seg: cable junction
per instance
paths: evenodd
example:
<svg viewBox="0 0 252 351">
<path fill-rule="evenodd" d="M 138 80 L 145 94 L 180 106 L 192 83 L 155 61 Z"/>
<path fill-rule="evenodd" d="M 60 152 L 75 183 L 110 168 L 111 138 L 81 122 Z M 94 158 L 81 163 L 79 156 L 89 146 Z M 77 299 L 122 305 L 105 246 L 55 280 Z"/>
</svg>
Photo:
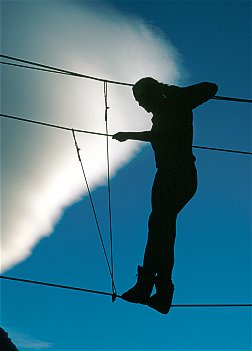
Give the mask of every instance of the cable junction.
<svg viewBox="0 0 252 351">
<path fill-rule="evenodd" d="M 44 122 L 29 119 L 15 116 L 11 115 L 5 114 L 0 113 L 0 117 L 8 119 L 11 119 L 23 122 L 40 125 L 44 126 L 63 130 L 70 131 L 72 132 L 73 128 L 63 126 Z M 248 151 L 235 150 L 231 149 L 218 148 L 202 146 L 193 146 L 193 148 L 216 151 L 226 152 L 239 154 L 248 155 L 252 155 L 252 152 Z M 84 133 L 94 135 L 113 137 L 114 136 L 110 134 L 91 131 L 89 131 L 81 129 L 74 129 L 74 131 L 80 133 Z"/>
<path fill-rule="evenodd" d="M 16 64 L 8 62 L 0 61 L 0 64 L 8 65 L 13 66 L 30 69 L 48 72 L 51 73 L 55 73 L 73 76 L 88 79 L 99 81 L 105 83 L 109 83 L 118 85 L 131 86 L 131 88 L 134 84 L 100 78 L 71 71 L 63 69 L 58 68 L 53 66 L 43 64 L 28 60 L 21 59 L 16 57 L 0 54 L 0 57 L 9 60 L 26 64 L 26 65 Z M 246 99 L 229 97 L 221 96 L 216 96 L 211 99 L 237 102 L 248 103 L 252 103 L 252 99 Z M 28 63 L 31 66 L 27 66 Z"/>
<path fill-rule="evenodd" d="M 71 286 L 45 282 L 33 280 L 24 279 L 20 278 L 1 275 L 0 274 L 0 279 L 13 281 L 17 282 L 21 282 L 25 283 L 51 287 L 76 291 L 89 293 L 101 295 L 112 296 L 113 298 L 113 294 L 108 292 L 100 291 L 91 289 L 87 289 L 78 287 Z M 234 303 L 230 304 L 173 304 L 172 307 L 189 307 L 193 308 L 198 307 L 252 307 L 252 303 Z M 117 299 L 122 297 L 120 295 L 116 295 Z"/>
</svg>

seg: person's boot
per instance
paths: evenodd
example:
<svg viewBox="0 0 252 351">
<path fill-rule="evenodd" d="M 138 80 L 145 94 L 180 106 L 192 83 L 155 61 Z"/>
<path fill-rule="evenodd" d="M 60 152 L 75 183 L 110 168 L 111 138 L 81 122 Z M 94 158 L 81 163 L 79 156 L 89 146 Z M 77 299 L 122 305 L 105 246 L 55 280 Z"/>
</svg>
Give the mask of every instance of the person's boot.
<svg viewBox="0 0 252 351">
<path fill-rule="evenodd" d="M 148 302 L 148 306 L 154 309 L 163 314 L 167 314 L 169 312 L 172 302 L 173 295 L 174 291 L 174 285 L 171 280 L 164 280 L 157 276 L 155 280 L 156 292 L 153 296 L 151 296 Z"/>
<path fill-rule="evenodd" d="M 146 272 L 142 266 L 138 266 L 137 282 L 134 287 L 133 287 L 124 293 L 122 294 L 121 298 L 129 302 L 136 303 L 144 304 L 148 304 L 149 299 L 153 289 L 155 280 L 155 276 Z"/>
</svg>

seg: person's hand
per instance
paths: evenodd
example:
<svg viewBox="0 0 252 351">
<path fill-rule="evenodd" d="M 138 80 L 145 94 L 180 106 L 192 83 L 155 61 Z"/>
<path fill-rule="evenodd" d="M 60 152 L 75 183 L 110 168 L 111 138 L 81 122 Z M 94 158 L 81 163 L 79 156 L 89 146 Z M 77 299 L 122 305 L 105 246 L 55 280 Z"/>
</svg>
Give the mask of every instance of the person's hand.
<svg viewBox="0 0 252 351">
<path fill-rule="evenodd" d="M 112 138 L 113 139 L 118 140 L 116 141 L 122 142 L 126 141 L 128 138 L 128 133 L 126 132 L 119 132 L 115 134 L 114 134 Z"/>
</svg>

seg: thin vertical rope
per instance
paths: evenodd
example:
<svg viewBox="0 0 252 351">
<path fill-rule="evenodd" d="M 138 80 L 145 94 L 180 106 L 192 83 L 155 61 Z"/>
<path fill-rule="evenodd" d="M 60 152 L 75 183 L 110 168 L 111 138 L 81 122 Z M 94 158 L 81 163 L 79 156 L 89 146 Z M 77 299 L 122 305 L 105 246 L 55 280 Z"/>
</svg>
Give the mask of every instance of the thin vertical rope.
<svg viewBox="0 0 252 351">
<path fill-rule="evenodd" d="M 94 204 L 91 193 L 88 183 L 82 160 L 80 154 L 80 150 L 81 150 L 78 145 L 74 129 L 72 129 L 72 132 L 78 157 L 79 161 L 81 165 L 82 171 L 85 181 L 92 209 L 96 224 L 99 236 L 103 250 L 106 261 L 108 268 L 112 281 L 112 286 L 114 287 L 113 273 L 112 272 L 109 261 L 105 246 L 97 216 Z"/>
<path fill-rule="evenodd" d="M 108 195 L 108 203 L 109 219 L 109 223 L 110 243 L 110 255 L 111 261 L 112 281 L 112 301 L 114 302 L 116 295 L 116 290 L 114 282 L 114 269 L 113 248 L 113 238 L 112 217 L 111 196 L 110 174 L 110 169 L 109 148 L 108 127 L 108 109 L 109 109 L 107 101 L 107 91 L 108 93 L 107 86 L 107 81 L 105 81 L 104 84 L 104 90 L 105 110 L 105 120 L 106 132 L 107 138 L 106 136 L 107 156 L 107 175 Z"/>
</svg>

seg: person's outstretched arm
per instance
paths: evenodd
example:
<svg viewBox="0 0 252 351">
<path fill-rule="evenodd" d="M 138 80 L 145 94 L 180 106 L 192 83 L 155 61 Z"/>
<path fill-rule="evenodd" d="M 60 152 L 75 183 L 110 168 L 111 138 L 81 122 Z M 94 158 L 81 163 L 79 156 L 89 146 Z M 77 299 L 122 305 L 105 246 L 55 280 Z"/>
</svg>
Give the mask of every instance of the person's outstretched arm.
<svg viewBox="0 0 252 351">
<path fill-rule="evenodd" d="M 129 139 L 133 140 L 137 140 L 141 141 L 150 142 L 152 134 L 151 131 L 144 131 L 142 132 L 119 132 L 114 135 L 113 135 L 112 139 L 114 139 L 118 141 L 123 142 Z"/>
<path fill-rule="evenodd" d="M 202 104 L 206 102 L 213 97 L 214 97 L 218 90 L 218 86 L 214 83 L 204 82 L 201 83 L 182 88 L 183 94 L 185 100 L 185 104 L 192 109 L 193 109 Z"/>
</svg>

